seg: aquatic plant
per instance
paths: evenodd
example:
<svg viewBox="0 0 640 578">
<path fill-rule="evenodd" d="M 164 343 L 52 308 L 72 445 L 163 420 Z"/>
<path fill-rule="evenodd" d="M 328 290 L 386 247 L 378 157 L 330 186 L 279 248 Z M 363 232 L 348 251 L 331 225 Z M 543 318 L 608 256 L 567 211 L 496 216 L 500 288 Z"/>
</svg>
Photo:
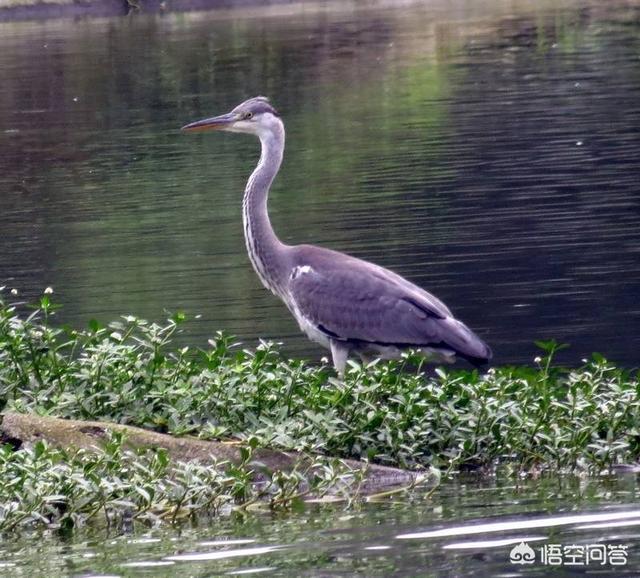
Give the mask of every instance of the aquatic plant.
<svg viewBox="0 0 640 578">
<path fill-rule="evenodd" d="M 423 371 L 420 359 L 409 355 L 399 362 L 348 365 L 344 380 L 334 379 L 332 369 L 282 357 L 274 344 L 263 342 L 254 350 L 244 349 L 223 333 L 216 334 L 205 350 L 171 346 L 173 336 L 184 327 L 185 314 L 174 314 L 163 325 L 128 316 L 106 326 L 93 321 L 85 331 L 56 326 L 51 320 L 55 307 L 46 293 L 30 314 L 22 313 L 26 306 L 0 301 L 0 397 L 14 411 L 81 419 L 109 420 L 179 435 L 188 433 L 207 439 L 235 438 L 254 441 L 262 446 L 357 458 L 410 468 L 433 466 L 444 469 L 485 467 L 507 462 L 516 471 L 544 468 L 598 472 L 618 464 L 636 461 L 640 455 L 638 375 L 619 368 L 597 354 L 577 369 L 562 368 L 552 362 L 559 345 L 554 342 L 540 343 L 542 354 L 531 367 L 494 367 L 483 373 L 455 369 Z"/>
<path fill-rule="evenodd" d="M 351 494 L 361 481 L 361 472 L 354 472 L 338 460 L 319 458 L 303 463 L 289 472 L 260 470 L 262 481 L 255 484 L 253 475 L 258 466 L 252 462 L 253 443 L 243 446 L 241 463 L 215 462 L 206 464 L 173 462 L 163 448 L 135 452 L 126 448 L 124 436 L 112 432 L 103 449 L 67 451 L 49 446 L 45 440 L 37 441 L 32 447 L 15 450 L 8 444 L 0 447 L 0 534 L 24 527 L 42 526 L 67 530 L 89 522 L 100 523 L 123 530 L 137 522 L 151 525 L 161 522 L 175 522 L 196 516 L 215 515 L 225 511 L 261 507 L 281 509 L 291 507 L 305 495 L 322 496 L 329 491 Z"/>
</svg>

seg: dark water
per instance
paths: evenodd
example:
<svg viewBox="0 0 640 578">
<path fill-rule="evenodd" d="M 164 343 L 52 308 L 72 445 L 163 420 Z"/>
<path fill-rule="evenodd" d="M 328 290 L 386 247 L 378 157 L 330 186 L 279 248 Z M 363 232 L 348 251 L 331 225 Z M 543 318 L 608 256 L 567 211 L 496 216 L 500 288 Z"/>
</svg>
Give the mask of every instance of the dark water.
<svg viewBox="0 0 640 578">
<path fill-rule="evenodd" d="M 446 577 L 465 576 L 490 577 L 602 575 L 611 576 L 637 576 L 640 565 L 640 510 L 637 505 L 639 487 L 635 475 L 593 480 L 575 478 L 526 480 L 517 483 L 467 478 L 444 484 L 431 499 L 422 491 L 344 511 L 343 505 L 307 506 L 305 511 L 287 515 L 255 514 L 225 517 L 191 527 L 120 532 L 114 529 L 110 533 L 81 531 L 76 541 L 61 540 L 54 535 L 0 543 L 0 575 L 18 577 L 98 576 L 135 577 L 203 577 L 252 575 L 304 577 Z M 532 549 L 535 559 L 529 566 L 511 563 L 510 552 L 523 541 Z M 552 557 L 555 547 L 560 546 L 560 557 Z M 604 545 L 607 557 L 596 558 Z M 540 548 L 552 556 L 542 559 Z"/>
<path fill-rule="evenodd" d="M 199 346 L 217 329 L 225 329 L 253 345 L 258 337 L 284 340 L 288 353 L 317 359 L 322 351 L 302 337 L 285 308 L 260 285 L 246 258 L 240 220 L 240 195 L 258 154 L 257 142 L 245 135 L 185 135 L 176 130 L 187 121 L 225 111 L 250 95 L 268 94 L 282 113 L 288 132 L 288 150 L 269 205 L 276 229 L 285 241 L 323 244 L 389 266 L 435 293 L 494 347 L 497 363 L 529 362 L 536 353 L 533 340 L 553 338 L 573 345 L 563 359 L 574 365 L 595 350 L 626 366 L 637 366 L 640 341 L 640 9 L 635 2 L 424 2 L 423 4 L 357 9 L 349 3 L 274 8 L 270 10 L 0 24 L 0 282 L 30 298 L 52 285 L 66 321 L 81 327 L 94 317 L 106 322 L 128 312 L 155 320 L 176 309 L 202 315 L 184 339 Z"/>
</svg>

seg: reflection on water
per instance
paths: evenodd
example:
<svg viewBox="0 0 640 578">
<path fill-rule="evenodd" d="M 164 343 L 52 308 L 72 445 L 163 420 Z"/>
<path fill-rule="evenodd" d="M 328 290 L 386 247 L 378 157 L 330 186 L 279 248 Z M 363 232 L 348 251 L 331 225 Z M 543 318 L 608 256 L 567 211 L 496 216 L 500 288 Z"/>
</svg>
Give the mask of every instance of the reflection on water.
<svg viewBox="0 0 640 578">
<path fill-rule="evenodd" d="M 27 298 L 53 285 L 66 322 L 83 326 L 92 316 L 107 321 L 125 312 L 158 319 L 166 309 L 203 314 L 187 340 L 201 346 L 216 329 L 224 329 L 253 344 L 258 337 L 284 340 L 289 352 L 316 358 L 321 351 L 301 336 L 285 308 L 261 287 L 245 256 L 240 221 L 240 196 L 258 152 L 254 139 L 232 135 L 182 135 L 177 130 L 184 122 L 223 111 L 254 94 L 268 94 L 284 115 L 289 147 L 272 195 L 271 210 L 276 229 L 287 242 L 313 242 L 349 252 L 397 270 L 435 293 L 495 348 L 497 363 L 530 361 L 535 354 L 532 340 L 553 338 L 573 344 L 565 359 L 574 364 L 595 350 L 629 366 L 636 364 L 640 340 L 640 289 L 638 169 L 640 158 L 639 12 L 635 2 L 525 2 L 488 2 L 453 5 L 435 1 L 399 8 L 310 7 L 273 10 L 264 18 L 231 12 L 70 21 L 0 24 L 0 147 L 0 283 L 19 288 Z"/>
<path fill-rule="evenodd" d="M 263 574 L 270 576 L 512 576 L 548 576 L 553 569 L 559 577 L 586 570 L 606 576 L 637 576 L 640 552 L 640 509 L 636 508 L 638 484 L 634 475 L 592 480 L 547 477 L 524 480 L 514 485 L 497 480 L 463 476 L 442 486 L 434 496 L 427 498 L 423 489 L 404 497 L 364 504 L 349 512 L 343 511 L 340 505 L 314 506 L 287 515 L 245 514 L 176 529 L 141 530 L 132 534 L 114 532 L 109 539 L 87 532 L 84 538 L 66 546 L 51 538 L 21 544 L 5 543 L 0 548 L 0 564 L 10 576 L 32 576 L 36 566 L 42 576 L 115 576 L 194 577 Z M 519 550 L 532 555 L 535 561 L 527 565 L 515 563 Z"/>
</svg>

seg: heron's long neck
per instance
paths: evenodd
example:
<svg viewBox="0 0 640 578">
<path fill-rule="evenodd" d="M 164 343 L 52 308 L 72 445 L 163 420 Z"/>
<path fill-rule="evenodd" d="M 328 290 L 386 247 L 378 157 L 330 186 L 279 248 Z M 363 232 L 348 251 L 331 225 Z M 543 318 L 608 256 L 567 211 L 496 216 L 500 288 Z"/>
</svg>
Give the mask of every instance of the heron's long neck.
<svg viewBox="0 0 640 578">
<path fill-rule="evenodd" d="M 245 239 L 249 256 L 254 267 L 263 284 L 273 292 L 277 294 L 282 292 L 288 270 L 286 266 L 286 246 L 277 237 L 270 223 L 267 208 L 268 195 L 271 184 L 279 169 L 282 159 L 284 148 L 284 129 L 280 122 L 274 131 L 260 137 L 262 147 L 260 161 L 248 180 L 243 200 L 243 219 Z"/>
</svg>

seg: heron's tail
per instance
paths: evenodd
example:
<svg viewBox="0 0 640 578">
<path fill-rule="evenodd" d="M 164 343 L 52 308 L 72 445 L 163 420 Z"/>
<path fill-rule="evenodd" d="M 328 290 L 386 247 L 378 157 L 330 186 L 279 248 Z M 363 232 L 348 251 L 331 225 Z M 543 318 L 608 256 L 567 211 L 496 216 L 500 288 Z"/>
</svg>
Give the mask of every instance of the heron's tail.
<svg viewBox="0 0 640 578">
<path fill-rule="evenodd" d="M 452 317 L 447 317 L 440 322 L 445 326 L 444 339 L 447 345 L 455 351 L 457 356 L 461 357 L 476 367 L 487 364 L 493 355 L 491 348 L 469 328 L 463 323 Z"/>
</svg>

